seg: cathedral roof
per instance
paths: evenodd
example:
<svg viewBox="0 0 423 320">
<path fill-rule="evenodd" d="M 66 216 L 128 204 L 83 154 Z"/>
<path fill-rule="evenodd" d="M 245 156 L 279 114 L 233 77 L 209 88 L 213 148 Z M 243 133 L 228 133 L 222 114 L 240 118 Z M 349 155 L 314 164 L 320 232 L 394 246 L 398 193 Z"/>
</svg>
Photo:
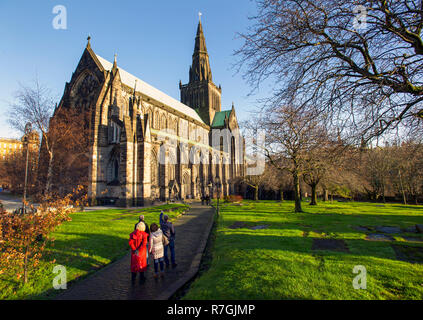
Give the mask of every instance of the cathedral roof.
<svg viewBox="0 0 423 320">
<path fill-rule="evenodd" d="M 213 128 L 223 127 L 225 124 L 225 119 L 228 118 L 228 120 L 232 111 L 233 110 L 224 110 L 226 111 L 216 112 L 211 126 Z"/>
<path fill-rule="evenodd" d="M 123 83 L 131 88 L 135 88 L 135 81 L 136 83 L 136 91 L 141 93 L 154 99 L 186 115 L 191 118 L 200 122 L 204 124 L 204 122 L 195 110 L 175 99 L 162 92 L 149 84 L 131 74 L 123 69 L 118 67 L 122 83 Z M 104 69 L 110 71 L 113 67 L 113 63 L 112 63 L 96 54 L 96 56 Z"/>
</svg>

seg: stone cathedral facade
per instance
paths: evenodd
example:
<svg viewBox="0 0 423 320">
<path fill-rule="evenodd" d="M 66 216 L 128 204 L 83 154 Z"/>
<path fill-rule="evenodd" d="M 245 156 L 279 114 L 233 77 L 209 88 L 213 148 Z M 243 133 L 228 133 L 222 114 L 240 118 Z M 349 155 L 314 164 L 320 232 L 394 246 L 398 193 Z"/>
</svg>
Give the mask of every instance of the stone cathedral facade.
<svg viewBox="0 0 423 320">
<path fill-rule="evenodd" d="M 222 196 L 239 192 L 239 182 L 244 173 L 244 142 L 240 134 L 234 106 L 226 111 L 221 111 L 221 87 L 214 85 L 201 20 L 198 25 L 188 84 L 179 83 L 181 98 L 181 102 L 169 96 L 119 67 L 115 56 L 113 64 L 94 53 L 90 43 L 90 38 L 70 82 L 66 83 L 65 92 L 57 108 L 79 108 L 90 111 L 91 115 L 90 125 L 89 176 L 88 195 L 92 204 L 116 204 L 120 206 L 140 206 L 156 200 L 199 198 L 217 190 L 209 187 L 219 181 Z"/>
</svg>

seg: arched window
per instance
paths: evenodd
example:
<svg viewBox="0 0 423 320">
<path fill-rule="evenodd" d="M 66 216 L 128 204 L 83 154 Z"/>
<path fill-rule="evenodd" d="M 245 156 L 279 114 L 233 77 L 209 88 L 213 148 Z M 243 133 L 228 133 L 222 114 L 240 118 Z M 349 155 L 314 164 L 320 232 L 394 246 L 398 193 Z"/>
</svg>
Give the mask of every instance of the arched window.
<svg viewBox="0 0 423 320">
<path fill-rule="evenodd" d="M 107 182 L 110 183 L 114 183 L 119 182 L 119 160 L 115 157 L 109 161 L 107 168 Z"/>
<path fill-rule="evenodd" d="M 148 110 L 147 115 L 148 115 L 148 119 L 150 127 L 151 128 L 153 124 L 152 114 L 151 110 Z"/>
<path fill-rule="evenodd" d="M 178 122 L 176 118 L 174 121 L 173 131 L 174 129 L 176 136 L 178 133 Z"/>
<path fill-rule="evenodd" d="M 150 165 L 151 173 L 151 185 L 154 186 L 158 186 L 159 176 L 158 177 L 159 171 L 159 164 L 156 153 L 154 152 L 152 152 L 152 156 Z"/>
<path fill-rule="evenodd" d="M 120 141 L 120 135 L 121 129 L 119 125 L 116 122 L 112 121 L 111 120 L 109 134 L 109 139 L 110 143 L 119 143 Z"/>
<path fill-rule="evenodd" d="M 166 129 L 166 117 L 167 116 L 163 115 L 161 117 L 161 122 L 160 129 Z"/>
<path fill-rule="evenodd" d="M 235 154 L 236 148 L 235 143 L 235 139 L 232 135 L 231 140 L 231 144 L 230 157 L 230 177 L 231 179 L 235 178 L 235 159 L 236 155 Z"/>
<path fill-rule="evenodd" d="M 154 114 L 154 127 L 155 129 L 159 129 L 159 114 L 157 110 Z"/>
<path fill-rule="evenodd" d="M 113 174 L 113 180 L 119 180 L 119 163 L 117 159 L 114 159 Z"/>
</svg>

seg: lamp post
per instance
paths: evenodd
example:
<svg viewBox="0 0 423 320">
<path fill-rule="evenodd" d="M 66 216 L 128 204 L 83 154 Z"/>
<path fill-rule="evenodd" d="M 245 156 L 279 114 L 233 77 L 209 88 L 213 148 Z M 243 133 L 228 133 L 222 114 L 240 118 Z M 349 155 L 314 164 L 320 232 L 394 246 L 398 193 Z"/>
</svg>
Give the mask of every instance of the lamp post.
<svg viewBox="0 0 423 320">
<path fill-rule="evenodd" d="M 209 191 L 209 199 L 212 198 L 213 194 L 212 196 L 212 191 L 213 185 L 211 181 L 210 181 L 208 185 Z"/>
<path fill-rule="evenodd" d="M 32 127 L 31 123 L 28 122 L 25 126 L 25 131 L 23 140 L 24 146 L 26 149 L 26 160 L 25 177 L 24 186 L 23 201 L 22 214 L 26 213 L 26 194 L 27 186 L 28 172 L 29 152 L 29 135 L 32 131 Z"/>
<path fill-rule="evenodd" d="M 219 215 L 219 204 L 221 189 L 222 185 L 219 177 L 217 176 L 215 179 L 215 183 L 217 194 L 217 211 Z"/>
</svg>

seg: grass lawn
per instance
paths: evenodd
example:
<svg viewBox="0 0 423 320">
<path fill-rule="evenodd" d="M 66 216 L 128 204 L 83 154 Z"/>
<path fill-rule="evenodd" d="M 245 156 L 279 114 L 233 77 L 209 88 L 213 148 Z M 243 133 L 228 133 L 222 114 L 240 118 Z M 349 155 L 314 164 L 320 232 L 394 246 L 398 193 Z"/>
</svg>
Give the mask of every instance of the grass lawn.
<svg viewBox="0 0 423 320">
<path fill-rule="evenodd" d="M 394 226 L 404 228 L 423 223 L 423 206 L 406 206 L 398 204 L 350 203 L 320 203 L 315 208 L 303 202 L 303 209 L 307 212 L 298 214 L 293 212 L 294 202 L 259 201 L 261 202 L 244 201 L 242 206 L 234 204 L 224 205 L 217 223 L 214 243 L 211 248 L 213 258 L 208 270 L 203 273 L 193 283 L 184 299 L 423 299 L 423 242 L 406 242 L 403 236 L 423 240 L 423 234 L 411 233 L 391 234 L 393 241 L 369 241 L 365 239 L 368 233 L 381 233 L 374 230 L 375 226 Z M 367 273 L 367 289 L 354 289 L 352 283 L 357 274 L 352 273 L 355 265 L 365 266 Z M 312 249 L 319 239 L 338 239 L 345 246 L 338 251 Z M 409 258 L 414 259 L 414 263 L 398 260 L 394 247 Z M 266 224 L 269 228 L 253 230 L 248 227 Z M 370 227 L 369 231 L 355 229 L 360 226 Z"/>
<path fill-rule="evenodd" d="M 52 273 L 54 265 L 62 265 L 66 267 L 68 284 L 73 280 L 78 280 L 94 272 L 108 264 L 122 257 L 129 252 L 128 239 L 140 214 L 144 214 L 147 223 L 159 222 L 160 210 L 174 210 L 168 213 L 170 220 L 174 220 L 178 214 L 185 210 L 189 207 L 181 204 L 171 204 L 135 210 L 119 209 L 112 209 L 99 211 L 76 213 L 71 214 L 72 221 L 65 222 L 52 234 L 55 239 L 53 247 L 49 247 L 41 262 L 40 268 L 29 274 L 29 282 L 24 286 L 15 278 L 5 275 L 0 275 L 0 299 L 47 299 L 52 297 L 58 292 L 52 288 L 52 281 L 57 274 Z"/>
</svg>

